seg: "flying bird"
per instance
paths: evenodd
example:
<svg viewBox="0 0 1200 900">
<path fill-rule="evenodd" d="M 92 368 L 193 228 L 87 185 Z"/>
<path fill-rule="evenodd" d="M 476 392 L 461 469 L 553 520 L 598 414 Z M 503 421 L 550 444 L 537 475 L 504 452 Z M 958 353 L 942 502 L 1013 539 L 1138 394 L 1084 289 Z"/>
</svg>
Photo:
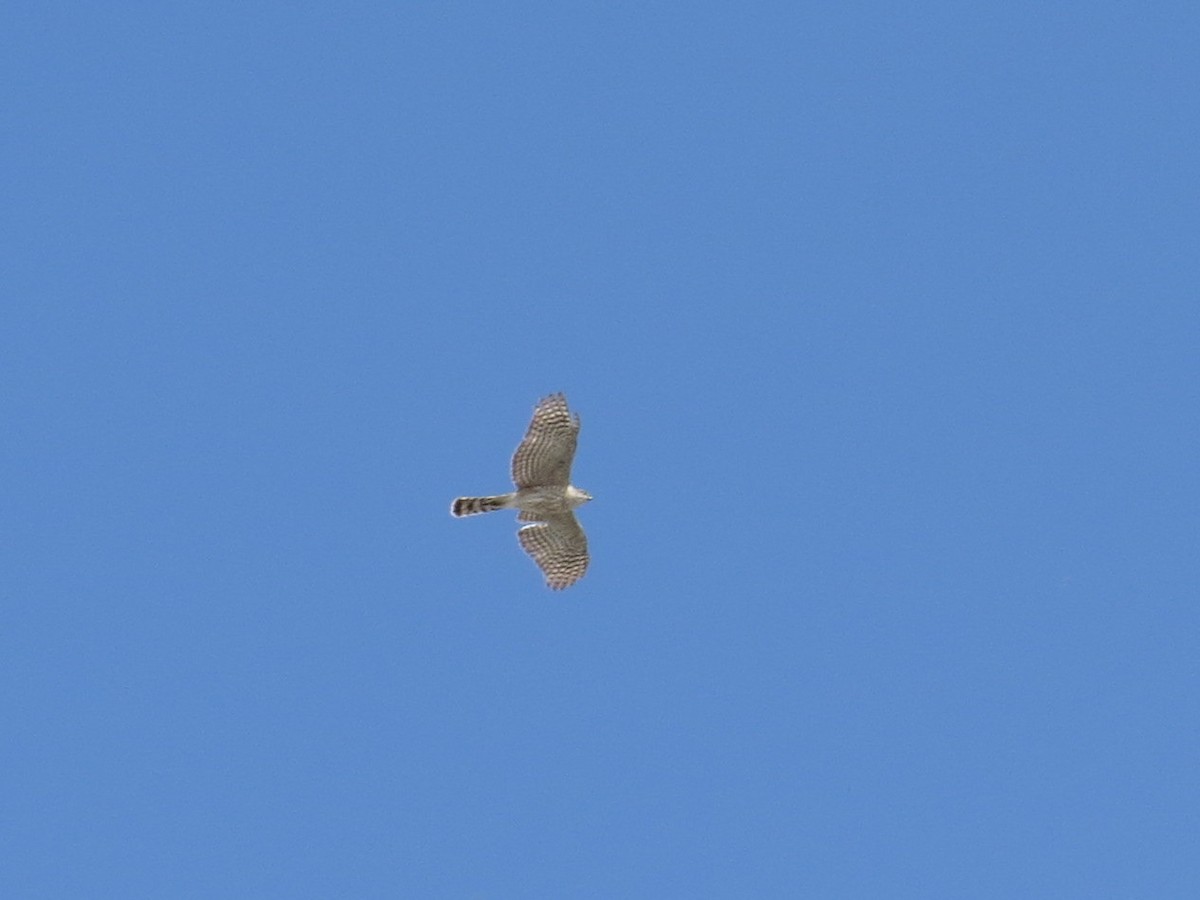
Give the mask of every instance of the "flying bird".
<svg viewBox="0 0 1200 900">
<path fill-rule="evenodd" d="M 452 502 L 452 516 L 462 517 L 503 509 L 519 509 L 518 520 L 529 523 L 518 529 L 518 538 L 523 548 L 543 572 L 550 588 L 560 590 L 574 584 L 585 574 L 589 561 L 586 535 L 572 510 L 592 499 L 591 495 L 569 483 L 580 427 L 580 417 L 570 413 L 565 396 L 560 392 L 539 400 L 525 436 L 517 448 L 512 460 L 512 478 L 518 490 L 505 494 L 481 497 L 459 497 Z"/>
</svg>

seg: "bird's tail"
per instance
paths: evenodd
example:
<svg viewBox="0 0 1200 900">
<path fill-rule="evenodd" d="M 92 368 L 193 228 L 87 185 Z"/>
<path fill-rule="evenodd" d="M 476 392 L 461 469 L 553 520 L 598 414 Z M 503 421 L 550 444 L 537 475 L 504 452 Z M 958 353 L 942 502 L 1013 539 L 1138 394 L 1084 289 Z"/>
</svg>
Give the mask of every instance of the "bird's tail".
<svg viewBox="0 0 1200 900">
<path fill-rule="evenodd" d="M 460 517 L 474 515 L 493 511 L 510 507 L 514 494 L 507 494 L 485 497 L 458 497 L 452 503 L 451 512 L 453 516 Z"/>
</svg>

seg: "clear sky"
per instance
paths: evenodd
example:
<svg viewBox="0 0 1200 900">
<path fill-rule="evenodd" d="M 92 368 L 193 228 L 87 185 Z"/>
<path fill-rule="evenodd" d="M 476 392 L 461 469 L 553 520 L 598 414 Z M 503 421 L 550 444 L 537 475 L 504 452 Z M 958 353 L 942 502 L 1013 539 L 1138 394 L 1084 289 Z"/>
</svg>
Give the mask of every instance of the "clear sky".
<svg viewBox="0 0 1200 900">
<path fill-rule="evenodd" d="M 13 898 L 444 897 L 1184 898 L 1200 896 L 1200 295 L 1200 13 L 1195 3 L 503 3 L 37 3 L 8 8 L 0 34 L 2 234 L 0 529 L 0 895 Z M 509 459 L 538 397 L 563 390 L 584 421 L 574 481 L 597 498 L 582 510 L 593 566 L 577 587 L 552 594 L 517 544 L 512 513 L 452 520 L 453 496 L 507 490 Z"/>
</svg>

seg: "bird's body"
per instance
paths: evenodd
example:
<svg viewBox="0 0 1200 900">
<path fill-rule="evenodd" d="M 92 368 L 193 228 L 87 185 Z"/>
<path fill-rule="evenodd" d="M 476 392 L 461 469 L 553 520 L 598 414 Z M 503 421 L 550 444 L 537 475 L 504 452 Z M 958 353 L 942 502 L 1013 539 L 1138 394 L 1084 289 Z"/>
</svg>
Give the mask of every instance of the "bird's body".
<svg viewBox="0 0 1200 900">
<path fill-rule="evenodd" d="M 575 508 L 591 499 L 589 494 L 569 484 L 565 489 L 558 486 L 544 486 L 523 488 L 515 492 L 485 497 L 459 497 L 452 504 L 452 514 L 458 518 L 503 509 L 517 509 L 521 511 L 521 520 L 534 521 L 551 516 L 569 513 Z"/>
<path fill-rule="evenodd" d="M 578 581 L 585 574 L 589 560 L 586 537 L 573 512 L 575 508 L 592 499 L 588 493 L 570 484 L 570 473 L 580 428 L 579 415 L 571 416 L 564 395 L 554 394 L 539 401 L 525 437 L 517 448 L 512 461 L 512 474 L 517 490 L 511 493 L 482 497 L 459 497 L 452 502 L 451 512 L 456 518 L 503 509 L 519 509 L 519 520 L 531 523 L 518 530 L 518 537 L 523 547 L 543 571 L 551 588 L 562 589 Z"/>
</svg>

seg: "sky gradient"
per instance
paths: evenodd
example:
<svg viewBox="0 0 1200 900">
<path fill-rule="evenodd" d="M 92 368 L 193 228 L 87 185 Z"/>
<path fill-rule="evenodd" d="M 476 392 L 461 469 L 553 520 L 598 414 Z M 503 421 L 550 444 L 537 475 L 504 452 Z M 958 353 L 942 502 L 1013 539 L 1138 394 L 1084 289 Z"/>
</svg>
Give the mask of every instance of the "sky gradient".
<svg viewBox="0 0 1200 900">
<path fill-rule="evenodd" d="M 888 897 L 1200 897 L 1199 437 L 1200 406 L 1200 13 L 1192 3 L 851 3 L 43 4 L 8 11 L 0 39 L 3 104 L 0 389 L 0 668 L 0 894 L 9 897 Z M 512 513 L 452 520 L 453 496 L 508 490 L 508 462 L 538 397 L 561 390 L 583 419 L 574 481 L 597 498 L 581 510 L 593 564 L 578 586 L 552 594 L 517 544 Z"/>
</svg>

